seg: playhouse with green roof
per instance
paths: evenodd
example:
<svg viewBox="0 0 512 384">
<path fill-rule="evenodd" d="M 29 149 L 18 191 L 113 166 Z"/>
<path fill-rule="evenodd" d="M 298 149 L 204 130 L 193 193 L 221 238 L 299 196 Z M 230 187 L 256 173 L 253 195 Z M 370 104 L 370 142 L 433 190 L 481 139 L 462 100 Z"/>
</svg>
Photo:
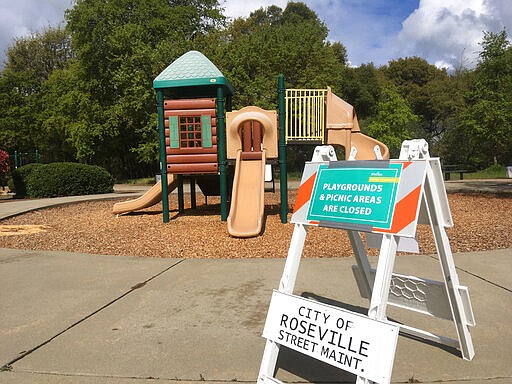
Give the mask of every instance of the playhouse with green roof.
<svg viewBox="0 0 512 384">
<path fill-rule="evenodd" d="M 278 162 L 278 115 L 276 111 L 266 111 L 256 107 L 247 107 L 239 111 L 231 112 L 233 89 L 230 83 L 215 65 L 199 51 L 189 51 L 173 62 L 154 79 L 153 85 L 157 94 L 157 102 L 160 150 L 161 195 L 164 222 L 169 221 L 168 194 L 171 188 L 178 187 L 179 212 L 183 212 L 183 178 L 190 180 L 192 206 L 195 207 L 195 189 L 196 181 L 204 195 L 217 194 L 221 199 L 221 220 L 227 221 L 230 234 L 242 237 L 255 236 L 261 231 L 262 224 L 265 165 Z M 283 204 L 282 222 L 286 222 L 287 197 Z M 231 211 L 228 217 L 228 196 L 231 192 Z M 285 179 L 282 197 L 287 192 Z M 252 215 L 258 216 L 254 221 L 247 218 Z M 286 168 L 280 172 L 286 177 Z M 287 166 L 282 160 L 282 167 Z M 235 165 L 234 173 L 231 165 Z"/>
</svg>

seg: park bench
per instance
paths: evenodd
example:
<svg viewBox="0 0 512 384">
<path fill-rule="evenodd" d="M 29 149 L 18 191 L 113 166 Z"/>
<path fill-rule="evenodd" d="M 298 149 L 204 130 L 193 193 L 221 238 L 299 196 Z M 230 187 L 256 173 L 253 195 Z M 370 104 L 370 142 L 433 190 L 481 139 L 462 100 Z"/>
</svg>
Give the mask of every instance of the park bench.
<svg viewBox="0 0 512 384">
<path fill-rule="evenodd" d="M 442 167 L 444 175 L 444 179 L 445 181 L 450 180 L 451 176 L 451 173 L 458 173 L 459 175 L 459 180 L 463 180 L 465 172 L 466 173 L 470 173 L 475 171 L 471 169 L 472 168 L 462 165 L 443 165 Z"/>
</svg>

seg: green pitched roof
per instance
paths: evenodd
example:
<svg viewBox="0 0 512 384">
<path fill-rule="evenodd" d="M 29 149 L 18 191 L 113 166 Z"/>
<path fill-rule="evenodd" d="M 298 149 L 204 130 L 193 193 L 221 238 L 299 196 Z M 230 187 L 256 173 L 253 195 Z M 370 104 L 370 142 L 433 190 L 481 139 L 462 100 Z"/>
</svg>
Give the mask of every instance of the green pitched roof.
<svg viewBox="0 0 512 384">
<path fill-rule="evenodd" d="M 220 85 L 224 86 L 231 95 L 233 93 L 231 84 L 229 82 L 220 71 L 208 58 L 198 51 L 189 51 L 177 59 L 165 69 L 154 79 L 153 84 L 154 88 L 202 87 L 217 87 Z"/>
</svg>

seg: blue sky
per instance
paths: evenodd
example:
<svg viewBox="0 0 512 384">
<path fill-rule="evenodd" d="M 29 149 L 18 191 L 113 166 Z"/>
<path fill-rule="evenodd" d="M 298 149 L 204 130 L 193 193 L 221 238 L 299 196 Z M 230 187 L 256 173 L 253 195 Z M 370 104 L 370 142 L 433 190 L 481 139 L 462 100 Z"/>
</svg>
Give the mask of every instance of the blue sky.
<svg viewBox="0 0 512 384">
<path fill-rule="evenodd" d="M 479 43 L 483 36 L 483 31 L 500 31 L 505 26 L 510 37 L 512 29 L 512 8 L 509 0 L 303 0 L 307 5 L 316 12 L 321 20 L 325 22 L 330 31 L 329 40 L 339 41 L 346 46 L 350 63 L 355 66 L 371 62 L 378 66 L 387 64 L 391 60 L 402 57 L 419 56 L 424 58 L 432 64 L 453 69 L 461 66 L 472 67 L 476 64 Z M 73 0 L 0 0 L 0 62 L 5 60 L 5 51 L 15 37 L 26 36 L 41 30 L 49 25 L 55 26 L 63 22 L 64 10 L 72 5 Z M 251 11 L 271 5 L 286 7 L 287 0 L 219 0 L 228 17 L 247 17 Z"/>
</svg>

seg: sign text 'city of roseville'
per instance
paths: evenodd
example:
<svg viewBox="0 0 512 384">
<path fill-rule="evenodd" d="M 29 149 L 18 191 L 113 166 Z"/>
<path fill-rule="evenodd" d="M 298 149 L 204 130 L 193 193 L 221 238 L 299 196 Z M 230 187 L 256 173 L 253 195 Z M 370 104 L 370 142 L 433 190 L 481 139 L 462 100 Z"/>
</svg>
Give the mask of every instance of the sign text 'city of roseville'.
<svg viewBox="0 0 512 384">
<path fill-rule="evenodd" d="M 274 291 L 263 333 L 263 337 L 344 370 L 377 382 L 389 382 L 391 374 L 398 333 L 398 327 L 371 319 L 365 316 L 303 298 Z"/>
</svg>

